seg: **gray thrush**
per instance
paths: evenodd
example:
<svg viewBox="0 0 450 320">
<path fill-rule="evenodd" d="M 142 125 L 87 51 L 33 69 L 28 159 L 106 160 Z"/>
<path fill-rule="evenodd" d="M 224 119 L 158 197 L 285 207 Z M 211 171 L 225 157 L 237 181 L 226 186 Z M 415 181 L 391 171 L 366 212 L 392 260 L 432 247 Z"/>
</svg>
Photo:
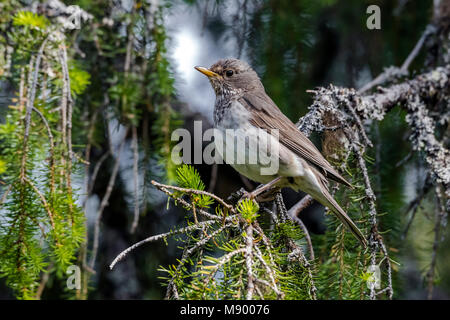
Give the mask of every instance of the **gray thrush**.
<svg viewBox="0 0 450 320">
<path fill-rule="evenodd" d="M 351 187 L 350 183 L 345 180 L 329 163 L 310 140 L 281 112 L 277 106 L 267 94 L 256 72 L 245 62 L 235 59 L 224 59 L 217 62 L 209 68 L 197 67 L 194 68 L 207 76 L 215 92 L 216 96 L 214 111 L 214 127 L 221 132 L 237 130 L 245 135 L 248 142 L 246 147 L 260 143 L 260 131 L 271 132 L 276 129 L 278 137 L 271 140 L 277 142 L 278 171 L 273 174 L 261 174 L 261 163 L 250 164 L 246 163 L 228 163 L 222 154 L 223 159 L 240 173 L 250 179 L 266 185 L 255 192 L 259 192 L 274 187 L 278 188 L 289 187 L 297 191 L 301 190 L 309 194 L 316 200 L 331 210 L 349 229 L 365 248 L 367 243 L 364 236 L 355 224 L 329 193 L 327 178 Z M 223 151 L 238 153 L 243 152 L 232 146 L 231 152 L 226 144 Z"/>
</svg>

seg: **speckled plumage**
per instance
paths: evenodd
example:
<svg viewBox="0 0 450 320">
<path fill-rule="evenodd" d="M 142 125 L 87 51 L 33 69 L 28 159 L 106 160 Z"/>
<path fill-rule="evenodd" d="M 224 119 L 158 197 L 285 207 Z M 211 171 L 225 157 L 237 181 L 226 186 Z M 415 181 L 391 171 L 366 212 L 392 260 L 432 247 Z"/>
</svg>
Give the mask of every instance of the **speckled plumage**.
<svg viewBox="0 0 450 320">
<path fill-rule="evenodd" d="M 225 161 L 240 173 L 254 181 L 266 184 L 276 178 L 281 177 L 276 186 L 281 187 L 288 187 L 306 192 L 322 204 L 330 208 L 358 239 L 365 247 L 366 243 L 365 237 L 350 218 L 329 193 L 326 178 L 351 186 L 326 160 L 308 138 L 301 133 L 295 126 L 279 109 L 266 93 L 257 73 L 245 62 L 235 59 L 225 59 L 217 62 L 208 69 L 201 67 L 196 67 L 199 71 L 207 75 L 216 94 L 216 99 L 214 109 L 214 126 L 225 136 L 230 135 L 229 129 L 238 130 L 232 138 L 233 144 L 226 142 L 221 154 Z M 239 155 L 245 152 L 251 155 L 257 153 L 256 145 L 260 148 L 267 134 L 270 141 L 276 145 L 277 152 L 270 152 L 260 158 L 259 152 L 256 163 L 245 162 L 227 161 L 227 155 L 234 159 Z M 267 161 L 278 161 L 278 170 L 273 174 L 262 174 L 261 169 Z M 244 141 L 239 150 L 235 141 Z M 217 145 L 218 150 L 222 149 Z"/>
</svg>

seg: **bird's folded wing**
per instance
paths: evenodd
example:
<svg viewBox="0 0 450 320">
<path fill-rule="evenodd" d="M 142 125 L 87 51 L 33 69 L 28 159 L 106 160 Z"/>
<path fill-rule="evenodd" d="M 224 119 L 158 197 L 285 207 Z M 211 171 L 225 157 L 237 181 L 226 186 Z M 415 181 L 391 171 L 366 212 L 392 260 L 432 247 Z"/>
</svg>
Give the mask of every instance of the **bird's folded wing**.
<svg viewBox="0 0 450 320">
<path fill-rule="evenodd" d="M 314 145 L 279 109 L 267 94 L 261 90 L 257 90 L 243 94 L 239 101 L 243 106 L 252 111 L 252 117 L 250 120 L 253 125 L 262 129 L 267 130 L 275 129 L 279 130 L 279 138 L 281 143 L 301 157 L 318 168 L 329 178 L 346 185 L 351 186 L 328 162 Z"/>
</svg>

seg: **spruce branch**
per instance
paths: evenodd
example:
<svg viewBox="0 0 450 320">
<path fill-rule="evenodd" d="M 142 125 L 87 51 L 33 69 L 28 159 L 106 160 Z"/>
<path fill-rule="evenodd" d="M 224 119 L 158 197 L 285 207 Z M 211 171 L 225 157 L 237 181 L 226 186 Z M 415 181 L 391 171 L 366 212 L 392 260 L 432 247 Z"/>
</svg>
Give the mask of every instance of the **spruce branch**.
<svg viewBox="0 0 450 320">
<path fill-rule="evenodd" d="M 417 76 L 410 80 L 384 88 L 379 88 L 378 92 L 370 95 L 363 95 L 352 89 L 335 87 L 331 85 L 327 88 L 319 88 L 314 91 L 314 101 L 308 113 L 300 119 L 297 124 L 300 130 L 307 135 L 314 131 L 321 132 L 328 129 L 323 120 L 324 113 L 331 112 L 334 116 L 337 122 L 336 126 L 341 127 L 346 137 L 346 152 L 351 151 L 356 155 L 356 162 L 361 172 L 365 189 L 365 197 L 369 206 L 370 240 L 370 263 L 375 265 L 377 254 L 379 250 L 387 262 L 388 285 L 386 291 L 391 299 L 393 294 L 390 260 L 382 238 L 378 230 L 377 213 L 375 203 L 376 199 L 372 188 L 366 163 L 363 157 L 367 146 L 371 145 L 364 130 L 363 124 L 372 121 L 381 121 L 384 117 L 393 107 L 398 105 L 407 112 L 406 121 L 411 127 L 410 139 L 413 143 L 413 149 L 424 151 L 426 160 L 436 184 L 442 183 L 445 190 L 450 190 L 450 153 L 444 146 L 443 142 L 437 140 L 434 134 L 435 128 L 434 122 L 428 112 L 425 102 L 436 101 L 444 101 L 449 99 L 449 89 L 450 65 L 446 65 Z M 370 298 L 374 300 L 377 294 L 374 289 L 370 290 Z"/>
<path fill-rule="evenodd" d="M 256 244 L 254 247 L 255 251 L 254 254 L 263 265 L 268 274 L 272 284 L 270 285 L 269 285 L 276 294 L 279 299 L 283 299 L 284 295 L 279 289 L 277 285 L 275 280 L 276 272 L 272 267 L 268 265 L 266 261 L 264 259 L 260 250 Z M 256 282 L 258 279 L 259 281 L 258 277 L 255 277 Z"/>
<path fill-rule="evenodd" d="M 298 261 L 307 271 L 308 275 L 308 279 L 311 285 L 309 292 L 312 299 L 315 300 L 317 299 L 316 293 L 317 289 L 314 283 L 312 268 L 312 265 L 308 261 L 305 256 L 302 249 L 290 238 L 286 238 L 287 243 L 289 248 L 291 252 L 289 254 L 288 259 L 291 261 Z M 276 193 L 276 201 L 277 207 L 281 217 L 281 222 L 290 221 L 291 217 L 288 213 L 286 208 L 284 202 L 281 192 Z"/>
<path fill-rule="evenodd" d="M 55 153 L 54 149 L 55 147 L 53 134 L 52 134 L 50 126 L 47 120 L 43 114 L 43 113 L 33 106 L 32 110 L 38 114 L 47 130 L 47 133 L 49 138 L 50 150 L 49 149 L 50 155 L 50 188 L 52 195 L 55 191 Z"/>
<path fill-rule="evenodd" d="M 308 247 L 310 255 L 310 260 L 315 260 L 314 250 L 313 247 L 311 238 L 309 232 L 303 222 L 298 216 L 299 213 L 312 204 L 314 200 L 310 195 L 306 195 L 298 202 L 292 207 L 289 209 L 288 214 L 294 222 L 298 224 L 302 230 L 305 235 L 305 238 L 308 244 Z"/>
<path fill-rule="evenodd" d="M 205 288 L 209 283 L 215 275 L 220 268 L 221 267 L 225 264 L 229 262 L 234 256 L 241 254 L 246 255 L 247 253 L 247 248 L 243 247 L 245 248 L 239 248 L 230 252 L 227 254 L 221 257 L 218 262 L 214 265 L 213 265 L 209 274 L 205 279 L 203 282 L 204 282 Z"/>
<path fill-rule="evenodd" d="M 25 176 L 24 178 L 23 178 L 26 183 L 34 190 L 41 200 L 43 205 L 46 210 L 50 220 L 52 228 L 55 229 L 54 215 L 53 214 L 51 211 L 50 207 L 45 197 L 33 183 Z"/>
<path fill-rule="evenodd" d="M 193 246 L 189 249 L 185 249 L 181 258 L 176 268 L 176 271 L 179 272 L 181 268 L 185 265 L 189 258 L 197 251 L 205 247 L 207 243 L 225 230 L 233 226 L 233 224 L 229 223 L 222 226 L 210 234 L 204 237 Z M 174 283 L 175 277 L 172 277 L 168 284 L 165 297 L 167 300 L 170 296 L 170 293 L 173 289 L 175 285 Z M 204 226 L 207 226 L 203 224 L 202 231 Z"/>
<path fill-rule="evenodd" d="M 308 261 L 305 256 L 301 247 L 296 244 L 293 240 L 288 238 L 287 240 L 288 246 L 290 251 L 288 255 L 288 260 L 297 262 L 301 265 L 307 270 L 307 274 L 310 285 L 309 293 L 312 300 L 317 300 L 317 288 L 315 284 L 312 268 L 312 265 Z"/>
</svg>

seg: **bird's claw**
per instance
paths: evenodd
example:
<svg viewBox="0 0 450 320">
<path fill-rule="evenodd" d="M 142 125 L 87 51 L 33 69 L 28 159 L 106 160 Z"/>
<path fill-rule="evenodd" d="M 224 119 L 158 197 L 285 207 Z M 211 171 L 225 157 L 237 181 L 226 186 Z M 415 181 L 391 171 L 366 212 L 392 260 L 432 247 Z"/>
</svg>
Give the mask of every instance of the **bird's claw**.
<svg viewBox="0 0 450 320">
<path fill-rule="evenodd" d="M 242 195 L 241 200 L 246 199 L 251 200 L 255 200 L 256 198 L 256 196 L 254 192 L 248 192 L 244 190 Z"/>
<path fill-rule="evenodd" d="M 271 189 L 264 192 L 260 193 L 258 189 L 256 189 L 256 190 L 252 192 L 248 192 L 244 190 L 242 193 L 241 199 L 239 200 L 247 199 L 252 200 L 258 203 L 262 202 L 266 202 L 273 201 L 274 199 L 274 189 Z"/>
</svg>

